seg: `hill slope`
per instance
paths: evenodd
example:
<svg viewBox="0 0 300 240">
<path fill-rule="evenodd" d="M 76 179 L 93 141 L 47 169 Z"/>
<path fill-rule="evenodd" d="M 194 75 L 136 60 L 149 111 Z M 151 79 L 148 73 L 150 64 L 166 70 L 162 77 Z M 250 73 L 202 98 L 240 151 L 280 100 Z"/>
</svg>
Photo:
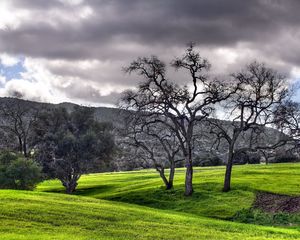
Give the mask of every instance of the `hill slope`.
<svg viewBox="0 0 300 240">
<path fill-rule="evenodd" d="M 170 212 L 121 203 L 117 203 L 89 198 L 74 196 L 68 196 L 59 194 L 2 190 L 0 192 L 1 205 L 0 212 L 0 239 L 100 239 L 254 239 L 260 240 L 267 239 L 295 239 L 300 238 L 300 234 L 297 230 L 287 229 L 277 229 L 269 227 L 260 227 L 217 220 Z"/>
</svg>

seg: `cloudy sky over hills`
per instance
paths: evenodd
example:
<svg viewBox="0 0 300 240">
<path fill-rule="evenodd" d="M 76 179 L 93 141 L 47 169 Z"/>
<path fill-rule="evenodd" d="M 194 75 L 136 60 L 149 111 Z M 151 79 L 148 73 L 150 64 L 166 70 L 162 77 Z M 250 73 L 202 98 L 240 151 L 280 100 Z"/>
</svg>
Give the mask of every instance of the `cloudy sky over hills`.
<svg viewBox="0 0 300 240">
<path fill-rule="evenodd" d="M 137 81 L 136 76 L 126 76 L 122 71 L 122 67 L 127 65 L 138 56 L 157 55 L 168 62 L 175 56 L 180 55 L 188 42 L 196 42 L 204 57 L 208 58 L 213 66 L 213 71 L 219 74 L 230 72 L 255 59 L 262 61 L 284 73 L 295 82 L 300 78 L 300 16 L 298 12 L 300 8 L 300 0 L 254 0 L 248 1 L 232 0 L 97 0 L 0 0 L 0 96 L 7 96 L 16 91 L 23 93 L 26 98 L 40 101 L 55 102 L 70 101 L 83 104 L 98 105 L 111 105 L 118 99 L 120 92 L 135 85 Z"/>
</svg>

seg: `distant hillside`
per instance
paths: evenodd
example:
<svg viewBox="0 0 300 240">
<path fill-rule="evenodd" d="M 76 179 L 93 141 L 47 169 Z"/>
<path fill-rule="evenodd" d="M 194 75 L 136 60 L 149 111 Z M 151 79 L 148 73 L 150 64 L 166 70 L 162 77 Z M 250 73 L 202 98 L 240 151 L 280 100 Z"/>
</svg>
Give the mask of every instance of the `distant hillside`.
<svg viewBox="0 0 300 240">
<path fill-rule="evenodd" d="M 73 103 L 65 102 L 57 104 L 47 103 L 35 102 L 31 101 L 5 97 L 3 98 L 0 97 L 0 104 L 5 103 L 10 103 L 13 101 L 18 101 L 22 104 L 29 105 L 33 107 L 44 109 L 49 108 L 54 108 L 61 107 L 65 108 L 71 112 L 75 105 L 76 106 L 80 106 L 78 105 Z M 120 113 L 120 110 L 116 108 L 100 107 L 87 107 L 95 109 L 95 117 L 101 122 L 118 122 L 120 121 L 119 117 Z"/>
<path fill-rule="evenodd" d="M 95 117 L 101 122 L 111 122 L 117 130 L 121 126 L 124 121 L 124 115 L 131 114 L 130 111 L 122 110 L 116 108 L 100 107 L 92 107 L 95 111 Z M 0 98 L 0 104 L 5 103 L 19 102 L 19 104 L 23 104 L 27 106 L 43 109 L 50 108 L 64 107 L 71 112 L 76 104 L 70 103 L 62 103 L 58 104 L 42 103 L 24 100 L 13 98 Z M 201 138 L 199 140 L 200 145 L 195 150 L 195 156 L 198 156 L 198 158 L 206 158 L 207 154 L 211 152 L 212 145 L 215 141 L 214 136 L 208 134 L 204 135 L 200 134 Z M 275 129 L 266 128 L 265 134 L 260 140 L 261 144 L 267 143 L 271 143 L 275 141 L 282 135 Z M 221 159 L 224 162 L 226 158 L 227 150 L 227 145 L 225 142 L 221 142 L 218 149 L 215 152 Z M 240 140 L 238 144 L 240 148 L 246 147 L 246 143 L 248 144 L 249 135 L 247 132 Z M 197 128 L 199 132 L 203 129 L 208 128 L 204 124 L 200 124 Z M 225 124 L 228 124 L 228 128 L 230 128 L 230 124 L 225 122 Z"/>
</svg>

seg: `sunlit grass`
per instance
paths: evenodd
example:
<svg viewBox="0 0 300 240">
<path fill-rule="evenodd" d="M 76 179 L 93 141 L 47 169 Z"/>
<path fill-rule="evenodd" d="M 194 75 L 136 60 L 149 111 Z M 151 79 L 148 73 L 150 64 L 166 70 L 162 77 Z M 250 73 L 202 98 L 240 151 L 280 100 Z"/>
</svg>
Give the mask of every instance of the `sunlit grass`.
<svg viewBox="0 0 300 240">
<path fill-rule="evenodd" d="M 224 172 L 224 167 L 195 168 L 194 180 L 195 192 L 192 197 L 184 197 L 184 169 L 177 169 L 174 190 L 165 191 L 162 182 L 157 173 L 153 170 L 113 173 L 92 174 L 84 176 L 80 179 L 78 189 L 73 197 L 63 193 L 64 190 L 59 181 L 54 180 L 42 182 L 34 192 L 6 190 L 0 190 L 0 239 L 258 239 L 300 239 L 300 227 L 296 225 L 289 227 L 266 227 L 248 224 L 234 223 L 229 220 L 239 211 L 250 208 L 254 200 L 256 191 L 265 191 L 293 195 L 300 195 L 300 164 L 274 164 L 269 166 L 261 165 L 234 166 L 232 186 L 232 191 L 225 193 L 221 192 Z"/>
<path fill-rule="evenodd" d="M 49 193 L 1 190 L 0 193 L 1 204 L 0 213 L 0 238 L 3 239 L 258 239 L 298 239 L 300 234 L 297 230 L 291 229 L 283 229 L 234 223 L 226 221 L 210 219 L 192 215 L 160 210 L 156 210 L 146 207 L 95 199 L 79 196 L 70 196 L 59 194 Z"/>
</svg>

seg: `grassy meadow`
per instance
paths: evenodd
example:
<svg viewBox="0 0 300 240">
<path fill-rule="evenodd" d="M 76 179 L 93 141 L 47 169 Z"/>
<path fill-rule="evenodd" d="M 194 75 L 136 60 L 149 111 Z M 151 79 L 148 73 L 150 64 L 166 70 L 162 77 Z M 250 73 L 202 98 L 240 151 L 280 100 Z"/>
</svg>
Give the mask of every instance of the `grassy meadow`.
<svg viewBox="0 0 300 240">
<path fill-rule="evenodd" d="M 231 217 L 238 211 L 242 209 L 251 207 L 254 199 L 256 191 L 264 191 L 292 195 L 300 195 L 300 164 L 294 164 L 289 163 L 285 164 L 255 165 L 246 165 L 234 166 L 232 180 L 232 190 L 227 193 L 222 193 L 224 167 L 194 168 L 194 184 L 195 192 L 192 197 L 184 197 L 184 169 L 177 169 L 174 185 L 174 190 L 166 191 L 164 189 L 162 181 L 158 175 L 154 170 L 147 170 L 131 172 L 111 173 L 92 174 L 84 176 L 80 179 L 78 189 L 76 195 L 84 196 L 121 202 L 133 203 L 154 208 L 172 210 L 210 217 L 226 219 Z M 38 186 L 37 191 L 58 192 L 63 192 L 64 190 L 59 181 L 46 181 Z"/>
<path fill-rule="evenodd" d="M 42 182 L 34 192 L 24 191 L 0 190 L 0 239 L 300 239 L 300 226 L 296 225 L 286 226 L 262 226 L 232 222 L 232 217 L 241 210 L 251 208 L 257 191 L 264 191 L 282 194 L 295 195 L 300 195 L 300 164 L 288 164 L 252 165 L 234 166 L 232 184 L 232 191 L 225 193 L 221 192 L 224 172 L 224 167 L 195 168 L 194 180 L 195 194 L 191 197 L 183 197 L 184 169 L 177 169 L 174 190 L 164 191 L 161 180 L 155 170 L 147 170 L 128 172 L 92 174 L 84 176 L 80 179 L 78 189 L 72 197 L 63 193 L 61 183 L 55 180 Z"/>
</svg>

